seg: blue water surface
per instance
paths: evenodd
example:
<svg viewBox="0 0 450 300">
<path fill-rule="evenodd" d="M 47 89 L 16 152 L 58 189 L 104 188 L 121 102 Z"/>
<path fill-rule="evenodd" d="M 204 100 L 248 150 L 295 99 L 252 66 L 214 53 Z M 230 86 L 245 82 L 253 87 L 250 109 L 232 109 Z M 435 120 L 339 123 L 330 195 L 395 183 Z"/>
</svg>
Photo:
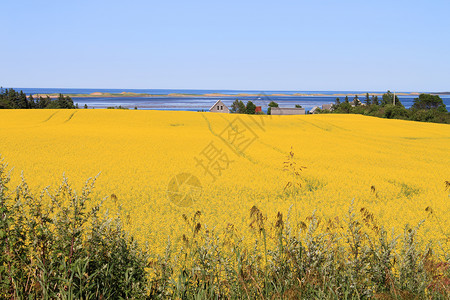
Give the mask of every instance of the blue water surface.
<svg viewBox="0 0 450 300">
<path fill-rule="evenodd" d="M 95 92 L 108 93 L 118 93 L 125 92 L 142 93 L 162 96 L 143 97 L 93 97 L 89 98 L 83 97 L 73 97 L 74 102 L 79 104 L 82 108 L 85 104 L 92 108 L 104 108 L 114 106 L 122 106 L 130 108 L 162 110 L 203 111 L 208 110 L 218 99 L 222 100 L 229 108 L 236 97 L 235 95 L 245 93 L 259 95 L 257 96 L 239 96 L 238 98 L 244 102 L 252 101 L 266 111 L 269 101 L 275 101 L 282 107 L 293 107 L 297 104 L 309 110 L 316 106 L 321 107 L 323 104 L 334 103 L 337 97 L 332 94 L 352 94 L 361 93 L 361 91 L 268 91 L 244 90 L 222 90 L 178 89 L 86 89 L 64 88 L 14 88 L 17 90 L 22 90 L 27 94 L 48 94 L 52 93 L 75 94 L 90 94 Z M 182 94 L 211 94 L 215 93 L 227 95 L 218 97 L 204 96 L 189 97 L 175 96 L 163 96 L 175 93 Z M 400 100 L 406 108 L 412 107 L 415 96 L 406 95 L 408 96 L 399 96 Z M 331 95 L 329 96 L 267 96 L 271 94 L 285 94 L 292 95 L 296 93 L 305 94 L 314 94 Z M 450 110 L 450 95 L 440 95 L 446 105 L 448 110 Z M 383 93 L 379 91 L 369 91 L 369 93 Z M 345 97 L 339 97 L 342 103 Z M 360 97 L 360 101 L 364 101 L 364 97 Z M 351 102 L 353 97 L 349 97 Z"/>
</svg>

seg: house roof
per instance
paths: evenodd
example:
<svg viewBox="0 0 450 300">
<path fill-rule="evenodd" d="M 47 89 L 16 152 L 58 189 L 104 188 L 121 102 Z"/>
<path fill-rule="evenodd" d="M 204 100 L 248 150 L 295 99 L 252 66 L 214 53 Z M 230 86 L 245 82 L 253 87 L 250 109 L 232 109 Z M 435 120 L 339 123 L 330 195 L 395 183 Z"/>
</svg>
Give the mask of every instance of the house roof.
<svg viewBox="0 0 450 300">
<path fill-rule="evenodd" d="M 322 109 L 327 110 L 331 109 L 333 104 L 332 103 L 330 104 L 324 104 L 322 105 Z"/>
<path fill-rule="evenodd" d="M 221 105 L 222 105 L 226 107 L 227 109 L 227 107 L 220 99 L 216 101 L 213 106 L 210 106 L 212 107 L 208 110 L 214 109 L 212 108 L 215 107 L 220 101 Z"/>
<path fill-rule="evenodd" d="M 303 108 L 293 107 L 271 107 L 271 109 L 278 110 L 305 110 L 305 108 L 301 107 Z"/>
</svg>

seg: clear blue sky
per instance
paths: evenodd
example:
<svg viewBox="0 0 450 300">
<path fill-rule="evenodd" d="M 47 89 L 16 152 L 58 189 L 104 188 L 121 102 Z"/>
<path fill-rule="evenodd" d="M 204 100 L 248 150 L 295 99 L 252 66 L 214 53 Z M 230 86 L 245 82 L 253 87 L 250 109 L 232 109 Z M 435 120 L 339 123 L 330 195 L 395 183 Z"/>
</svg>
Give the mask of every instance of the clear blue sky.
<svg viewBox="0 0 450 300">
<path fill-rule="evenodd" d="M 234 1 L 133 1 L 87 1 L 5 0 L 0 3 L 0 85 L 10 87 L 139 88 L 290 90 L 351 90 L 450 91 L 450 0 L 370 1 L 327 0 L 291 1 Z"/>
</svg>

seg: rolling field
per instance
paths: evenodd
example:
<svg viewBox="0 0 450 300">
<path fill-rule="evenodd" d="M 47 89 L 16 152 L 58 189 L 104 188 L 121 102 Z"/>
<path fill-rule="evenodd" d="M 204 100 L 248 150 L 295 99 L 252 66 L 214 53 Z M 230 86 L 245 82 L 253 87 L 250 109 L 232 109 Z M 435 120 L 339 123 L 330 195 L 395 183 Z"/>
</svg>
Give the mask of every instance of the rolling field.
<svg viewBox="0 0 450 300">
<path fill-rule="evenodd" d="M 450 230 L 450 188 L 446 190 L 446 181 L 450 181 L 450 125 L 373 118 L 356 115 L 263 116 L 182 112 L 106 110 L 0 110 L 0 154 L 13 168 L 13 183 L 19 183 L 21 171 L 35 194 L 48 185 L 55 189 L 64 176 L 79 190 L 87 179 L 100 173 L 95 190 L 113 214 L 121 210 L 127 228 L 141 242 L 149 242 L 150 249 L 156 253 L 162 253 L 169 237 L 177 244 L 185 226 L 183 215 L 191 216 L 197 211 L 202 211 L 202 223 L 219 232 L 232 224 L 244 238 L 250 234 L 249 213 L 253 206 L 257 206 L 268 220 L 275 221 L 278 211 L 289 216 L 293 223 L 304 220 L 313 213 L 322 219 L 344 220 L 352 201 L 357 212 L 364 208 L 373 214 L 378 224 L 397 233 L 401 232 L 406 224 L 417 225 L 421 220 L 425 220 L 417 236 L 425 242 L 431 240 L 448 249 Z M 285 168 L 287 160 L 296 164 Z M 289 159 L 291 148 L 294 155 Z"/>
</svg>

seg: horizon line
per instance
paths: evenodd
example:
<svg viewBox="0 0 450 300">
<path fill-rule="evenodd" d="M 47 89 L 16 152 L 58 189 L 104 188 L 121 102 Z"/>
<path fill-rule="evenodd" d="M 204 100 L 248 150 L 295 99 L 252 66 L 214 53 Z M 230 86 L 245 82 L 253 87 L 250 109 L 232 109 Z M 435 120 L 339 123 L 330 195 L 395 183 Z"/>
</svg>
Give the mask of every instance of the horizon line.
<svg viewBox="0 0 450 300">
<path fill-rule="evenodd" d="M 377 93 L 390 91 L 397 93 L 450 93 L 450 91 L 432 91 L 434 92 L 426 91 L 399 91 L 387 89 L 382 91 L 383 90 L 319 90 L 294 90 L 284 89 L 286 90 L 278 89 L 222 89 L 200 88 L 110 88 L 98 87 L 94 88 L 78 87 L 6 87 L 0 86 L 2 88 L 25 89 L 87 89 L 96 90 L 94 89 L 103 90 L 160 90 L 189 90 L 196 91 L 194 90 L 215 91 L 225 91 L 256 92 L 254 91 L 265 92 L 269 91 L 272 92 L 332 92 L 356 92 L 360 93 L 371 92 L 377 92 Z"/>
</svg>

